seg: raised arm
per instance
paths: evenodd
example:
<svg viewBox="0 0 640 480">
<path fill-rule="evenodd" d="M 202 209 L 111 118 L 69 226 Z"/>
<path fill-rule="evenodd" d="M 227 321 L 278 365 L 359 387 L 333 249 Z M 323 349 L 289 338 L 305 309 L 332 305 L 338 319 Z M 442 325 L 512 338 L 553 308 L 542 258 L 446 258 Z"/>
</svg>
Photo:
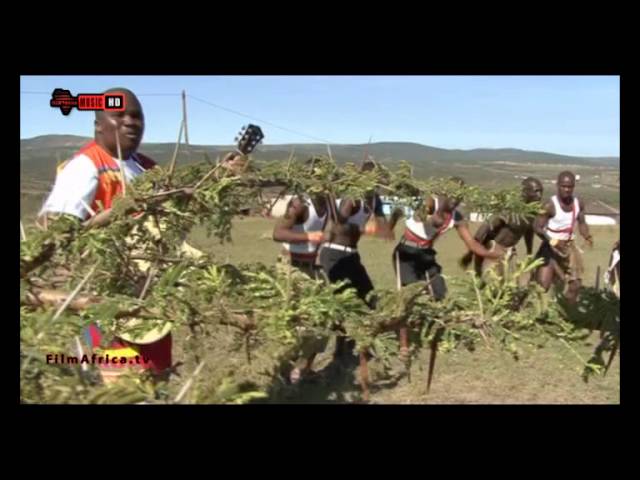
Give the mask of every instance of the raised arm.
<svg viewBox="0 0 640 480">
<path fill-rule="evenodd" d="M 317 243 L 321 243 L 323 238 L 322 232 L 293 232 L 293 226 L 304 222 L 304 216 L 308 208 L 299 197 L 293 197 L 289 202 L 287 206 L 287 210 L 283 218 L 279 219 L 274 228 L 273 233 L 273 240 L 278 242 L 297 243 L 303 243 L 308 242 Z"/>
<path fill-rule="evenodd" d="M 393 223 L 385 217 L 381 198 L 376 193 L 373 200 L 374 203 L 373 208 L 373 221 L 368 222 L 365 228 L 365 234 L 369 235 L 373 235 L 390 240 L 394 240 L 394 228 L 398 219 L 392 214 L 391 218 Z M 394 210 L 394 213 L 397 218 L 397 214 Z"/>
<path fill-rule="evenodd" d="M 474 235 L 474 239 L 479 243 L 484 245 L 485 242 L 490 235 L 498 230 L 505 222 L 499 217 L 495 216 L 488 220 L 483 222 Z M 473 259 L 474 252 L 472 250 L 468 249 L 466 253 L 460 258 L 459 263 L 463 268 L 467 268 Z"/>
<path fill-rule="evenodd" d="M 456 224 L 456 229 L 458 234 L 465 244 L 470 251 L 479 256 L 488 258 L 497 259 L 501 257 L 501 254 L 487 250 L 485 247 L 476 240 L 472 236 L 466 221 L 461 221 Z"/>
<path fill-rule="evenodd" d="M 546 232 L 545 232 L 549 219 L 555 217 L 555 208 L 552 202 L 550 201 L 544 205 L 543 210 L 535 219 L 533 229 L 535 234 L 536 234 L 544 241 L 549 242 L 552 240 Z"/>
</svg>

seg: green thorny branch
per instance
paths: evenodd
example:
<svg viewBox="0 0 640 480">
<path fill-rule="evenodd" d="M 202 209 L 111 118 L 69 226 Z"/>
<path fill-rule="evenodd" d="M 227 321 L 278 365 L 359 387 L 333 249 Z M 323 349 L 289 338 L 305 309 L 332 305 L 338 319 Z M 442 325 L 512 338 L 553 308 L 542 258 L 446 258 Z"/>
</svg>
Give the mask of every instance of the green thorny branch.
<svg viewBox="0 0 640 480">
<path fill-rule="evenodd" d="M 517 188 L 492 191 L 469 185 L 461 185 L 449 179 L 433 178 L 422 180 L 414 178 L 411 164 L 403 160 L 393 172 L 379 163 L 372 171 L 362 172 L 359 167 L 350 162 L 340 166 L 326 157 L 314 157 L 305 162 L 297 161 L 270 162 L 262 164 L 255 173 L 255 182 L 264 184 L 269 183 L 288 186 L 290 193 L 297 194 L 304 193 L 309 194 L 326 193 L 335 198 L 364 198 L 373 191 L 393 198 L 396 207 L 408 207 L 416 211 L 425 205 L 424 200 L 428 194 L 461 199 L 466 208 L 484 216 L 497 215 L 512 223 L 529 221 L 540 212 L 542 205 L 538 202 L 526 203 L 522 197 L 521 190 Z"/>
<path fill-rule="evenodd" d="M 216 375 L 213 366 L 205 365 L 182 401 L 240 402 L 263 397 L 283 361 L 298 353 L 306 337 L 328 338 L 340 327 L 356 340 L 358 351 L 370 350 L 385 366 L 398 352 L 395 330 L 404 324 L 427 339 L 434 335 L 429 327 L 436 324 L 446 329 L 439 348 L 446 351 L 462 343 L 471 347 L 478 339 L 503 346 L 515 353 L 518 340 L 560 338 L 572 345 L 580 338 L 553 301 L 549 308 L 541 307 L 536 287 L 518 287 L 515 279 L 535 266 L 524 261 L 508 278 L 489 277 L 481 289 L 473 277 L 461 281 L 463 294 L 436 303 L 426 292 L 425 283 L 408 286 L 396 291 L 376 291 L 377 309 L 371 310 L 350 290 L 310 279 L 285 265 L 220 265 L 207 255 L 193 259 L 179 249 L 193 225 L 203 225 L 222 241 L 229 239 L 233 217 L 258 200 L 256 193 L 263 185 L 283 184 L 293 192 L 327 192 L 338 197 L 360 197 L 374 189 L 408 199 L 431 192 L 447 195 L 464 195 L 474 206 L 507 210 L 496 198 L 510 198 L 514 211 L 521 207 L 518 196 L 475 195 L 473 189 L 444 182 L 414 180 L 405 163 L 393 173 L 382 167 L 362 175 L 354 165 L 339 166 L 321 157 L 311 165 L 288 162 L 273 163 L 239 176 L 213 175 L 194 192 L 190 190 L 212 169 L 210 164 L 177 167 L 172 180 L 176 195 L 157 191 L 167 175 L 163 169 L 151 170 L 134 182 L 135 195 L 115 202 L 110 223 L 102 228 L 83 229 L 78 223 L 63 217 L 50 223 L 47 231 L 31 230 L 21 247 L 21 358 L 32 357 L 21 378 L 21 400 L 34 403 L 137 402 L 170 402 L 166 383 L 154 383 L 144 376 L 125 378 L 115 386 L 104 386 L 77 366 L 46 364 L 45 353 L 66 353 L 77 350 L 77 339 L 82 327 L 95 320 L 105 329 L 107 338 L 122 332 L 142 334 L 167 322 L 190 328 L 195 340 L 206 349 L 210 338 L 234 331 L 238 348 L 247 348 L 256 366 L 240 367 L 239 360 Z M 45 290 L 71 291 L 97 262 L 101 262 L 76 299 L 57 320 L 58 327 L 37 338 L 60 304 L 32 301 Z M 142 320 L 131 327 L 122 323 L 129 318 Z M 139 298 L 144 285 L 148 286 L 144 298 Z M 148 269 L 152 264 L 156 271 L 151 278 Z M 602 305 L 610 307 L 608 299 L 600 299 Z M 236 358 L 231 351 L 225 360 Z"/>
</svg>

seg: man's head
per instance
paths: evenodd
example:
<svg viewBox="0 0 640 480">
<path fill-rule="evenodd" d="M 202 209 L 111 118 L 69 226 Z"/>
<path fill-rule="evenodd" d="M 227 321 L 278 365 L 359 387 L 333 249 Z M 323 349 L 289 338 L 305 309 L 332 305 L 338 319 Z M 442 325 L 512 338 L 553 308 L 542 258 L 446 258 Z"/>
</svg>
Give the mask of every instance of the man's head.
<svg viewBox="0 0 640 480">
<path fill-rule="evenodd" d="M 536 178 L 532 177 L 528 177 L 522 181 L 522 191 L 524 200 L 529 203 L 539 201 L 542 199 L 543 191 L 543 186 L 540 180 Z"/>
<path fill-rule="evenodd" d="M 105 94 L 110 93 L 120 93 L 124 95 L 125 99 L 125 109 L 122 111 L 96 111 L 95 120 L 95 141 L 113 156 L 117 158 L 117 141 L 116 136 L 118 136 L 121 148 L 123 159 L 128 158 L 131 154 L 136 152 L 141 142 L 145 127 L 143 110 L 141 105 L 134 93 L 125 88 L 113 88 L 104 92 Z"/>
<path fill-rule="evenodd" d="M 367 160 L 362 164 L 361 169 L 362 172 L 369 172 L 375 170 L 376 166 L 376 164 L 375 162 L 371 160 Z"/>
<path fill-rule="evenodd" d="M 563 171 L 558 175 L 557 182 L 557 187 L 558 197 L 562 200 L 566 201 L 571 200 L 575 186 L 575 176 L 572 172 L 568 171 Z"/>
<path fill-rule="evenodd" d="M 462 200 L 462 196 L 447 196 L 443 206 L 444 210 L 450 212 L 454 210 L 458 207 Z M 448 180 L 449 183 L 462 187 L 466 184 L 463 179 L 459 177 L 450 177 Z"/>
</svg>

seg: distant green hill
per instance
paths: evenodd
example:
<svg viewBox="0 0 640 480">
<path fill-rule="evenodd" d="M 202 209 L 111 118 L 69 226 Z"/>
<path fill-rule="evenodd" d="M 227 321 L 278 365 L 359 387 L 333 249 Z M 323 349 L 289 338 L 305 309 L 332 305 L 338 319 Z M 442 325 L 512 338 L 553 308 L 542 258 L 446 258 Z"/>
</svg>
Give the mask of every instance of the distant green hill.
<svg viewBox="0 0 640 480">
<path fill-rule="evenodd" d="M 393 164 L 401 160 L 407 160 L 414 164 L 417 175 L 435 175 L 442 170 L 460 164 L 469 164 L 505 162 L 525 165 L 532 164 L 569 165 L 619 167 L 619 157 L 601 157 L 587 158 L 511 149 L 448 150 L 407 142 L 381 142 L 368 145 L 331 145 L 332 155 L 340 162 L 360 162 L 363 157 L 364 149 L 368 148 L 369 153 L 384 164 Z M 90 138 L 68 135 L 46 135 L 20 141 L 21 161 L 21 171 L 26 177 L 51 181 L 53 178 L 57 161 L 67 159 Z M 287 144 L 285 145 L 261 145 L 253 157 L 259 160 L 273 160 L 287 158 L 293 148 L 297 157 L 304 157 L 316 154 L 324 155 L 328 152 L 325 144 Z M 205 153 L 212 159 L 230 150 L 231 146 L 221 146 L 191 145 L 181 146 L 180 157 L 182 162 L 203 161 Z M 161 164 L 168 163 L 175 147 L 175 143 L 144 143 L 140 150 L 152 157 Z"/>
</svg>

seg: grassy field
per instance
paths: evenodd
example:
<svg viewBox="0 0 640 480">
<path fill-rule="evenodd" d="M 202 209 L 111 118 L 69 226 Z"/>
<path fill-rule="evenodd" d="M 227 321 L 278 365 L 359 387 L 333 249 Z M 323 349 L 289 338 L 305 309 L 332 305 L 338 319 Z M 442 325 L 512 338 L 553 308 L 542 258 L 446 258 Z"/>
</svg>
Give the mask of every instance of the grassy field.
<svg viewBox="0 0 640 480">
<path fill-rule="evenodd" d="M 588 382 L 582 381 L 580 367 L 572 353 L 556 342 L 551 342 L 543 348 L 526 352 L 517 363 L 509 354 L 483 347 L 472 353 L 462 350 L 438 356 L 434 381 L 428 396 L 425 390 L 428 360 L 426 351 L 413 365 L 410 379 L 405 376 L 397 376 L 389 380 L 378 378 L 371 397 L 372 403 L 413 404 L 615 404 L 620 402 L 619 355 L 615 359 L 607 377 L 591 378 Z M 232 243 L 221 245 L 216 240 L 207 239 L 203 231 L 194 231 L 190 239 L 193 245 L 216 256 L 220 260 L 236 263 L 261 262 L 268 264 L 275 262 L 281 246 L 270 239 L 274 221 L 261 218 L 242 218 L 235 222 Z M 346 402 L 359 399 L 356 368 L 337 380 L 308 384 L 271 398 L 272 402 L 311 403 Z M 377 288 L 391 288 L 395 285 L 390 255 L 396 243 L 368 238 L 361 240 L 360 250 L 363 262 Z M 593 250 L 585 250 L 585 285 L 594 285 L 597 267 L 606 268 L 611 246 L 619 237 L 619 226 L 611 227 L 592 227 L 595 245 Z M 464 252 L 464 245 L 454 232 L 449 232 L 437 245 L 439 262 L 448 276 L 458 276 L 464 274 L 455 262 Z M 600 338 L 595 332 L 590 339 L 591 343 L 578 351 L 587 359 Z M 329 362 L 332 345 L 317 359 L 316 368 L 322 370 Z M 377 377 L 376 364 L 372 362 L 372 377 Z M 524 255 L 524 245 L 520 244 L 519 253 Z M 397 238 L 403 229 L 400 224 L 396 233 Z M 181 333 L 176 332 L 177 344 Z M 533 251 L 539 246 L 537 239 Z"/>
</svg>

